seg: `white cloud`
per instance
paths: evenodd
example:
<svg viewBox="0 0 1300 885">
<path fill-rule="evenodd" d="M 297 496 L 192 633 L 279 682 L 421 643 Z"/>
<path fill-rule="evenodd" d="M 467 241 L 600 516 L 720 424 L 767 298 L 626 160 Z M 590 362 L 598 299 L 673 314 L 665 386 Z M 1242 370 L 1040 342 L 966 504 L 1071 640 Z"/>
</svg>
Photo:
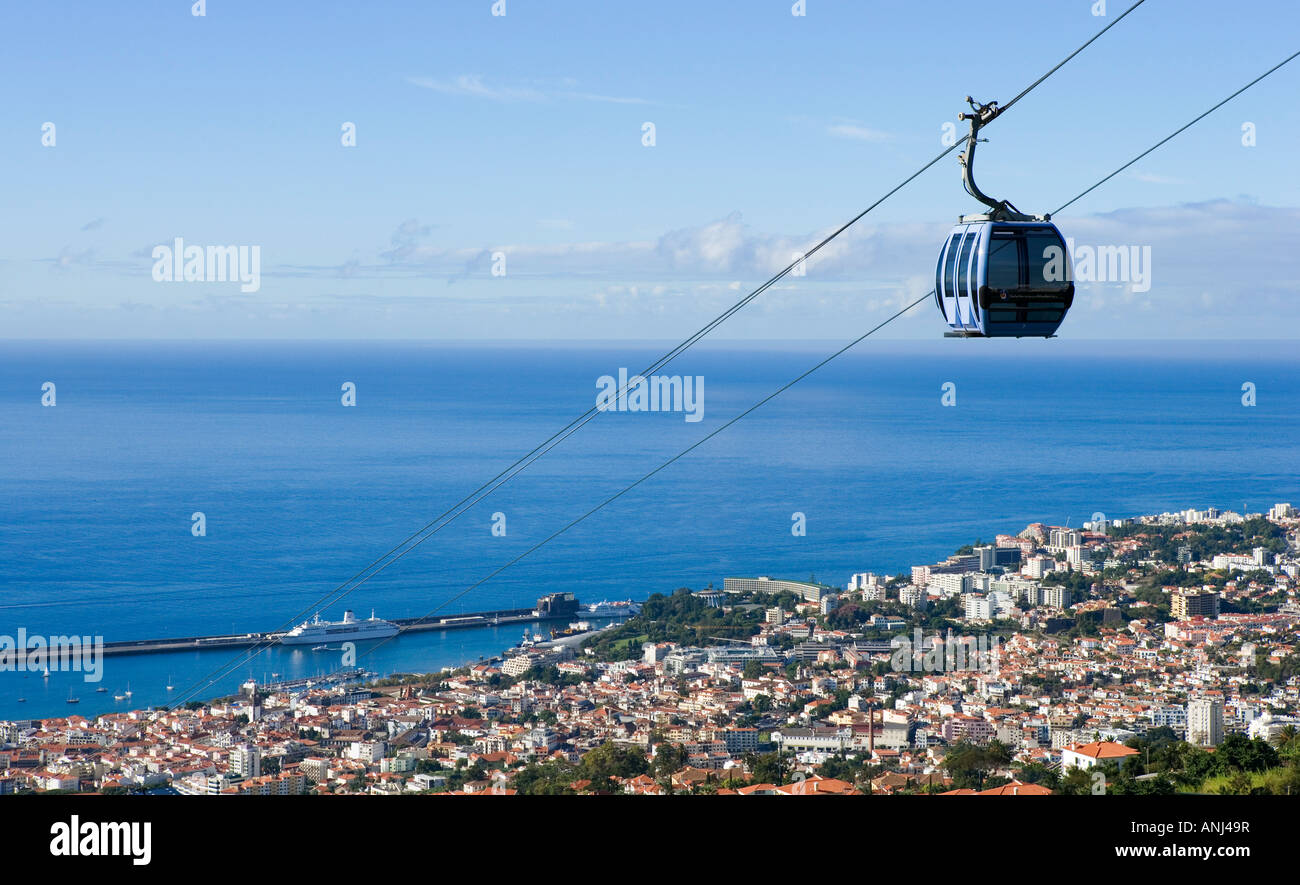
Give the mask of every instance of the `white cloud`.
<svg viewBox="0 0 1300 885">
<path fill-rule="evenodd" d="M 622 104 L 650 104 L 645 99 L 627 96 L 613 96 L 569 89 L 577 82 L 570 79 L 562 80 L 563 88 L 556 88 L 553 84 L 537 83 L 530 85 L 510 86 L 490 85 L 480 74 L 462 74 L 452 78 L 443 80 L 427 77 L 408 77 L 407 82 L 418 87 L 445 94 L 471 97 L 503 102 L 541 102 L 556 99 Z"/>
<path fill-rule="evenodd" d="M 582 92 L 564 92 L 558 94 L 563 97 L 579 100 L 608 103 L 641 105 L 651 103 L 646 100 L 637 97 L 611 96 Z"/>
<path fill-rule="evenodd" d="M 432 241 L 433 225 L 407 218 L 387 237 L 320 265 L 264 266 L 265 294 L 238 300 L 252 312 L 269 310 L 275 304 L 311 305 L 315 334 L 358 334 L 380 310 L 404 317 L 406 335 L 561 338 L 578 329 L 587 337 L 668 336 L 713 317 L 834 229 L 789 233 L 756 231 L 735 213 L 643 240 L 445 245 Z M 1150 247 L 1150 291 L 1137 292 L 1127 283 L 1082 283 L 1062 335 L 1083 338 L 1297 337 L 1300 326 L 1300 289 L 1294 258 L 1294 231 L 1300 228 L 1300 208 L 1263 206 L 1243 199 L 1128 209 L 1092 215 L 1062 216 L 1055 220 L 1077 246 Z M 868 217 L 808 260 L 806 277 L 788 276 L 727 323 L 725 338 L 837 337 L 848 329 L 864 329 L 930 289 L 935 257 L 948 223 L 867 223 Z M 100 282 L 125 301 L 152 303 L 162 311 L 157 329 L 190 330 L 183 322 L 168 327 L 180 290 L 152 284 L 145 254 L 123 262 L 68 248 L 39 265 L 114 272 Z M 923 304 L 893 331 L 927 336 L 943 330 Z M 51 318 L 98 310 L 101 305 L 61 306 L 52 301 L 41 308 Z M 491 253 L 505 251 L 510 274 L 504 279 L 490 278 Z M 223 291 L 218 301 L 192 308 L 204 314 L 236 303 Z M 28 311 L 24 321 L 34 329 L 42 327 Z M 376 280 L 382 280 L 385 301 L 377 300 Z M 430 288 L 429 278 L 457 284 Z M 455 237 L 454 232 L 438 229 L 439 241 Z M 88 319 L 79 334 L 96 335 Z"/>
<path fill-rule="evenodd" d="M 498 87 L 486 85 L 481 75 L 471 74 L 463 74 L 446 81 L 425 77 L 410 77 L 407 81 L 416 86 L 445 94 L 460 95 L 487 99 L 497 101 L 545 101 L 545 95 L 535 89 Z"/>
<path fill-rule="evenodd" d="M 840 123 L 827 126 L 827 133 L 835 137 L 870 142 L 881 142 L 889 139 L 889 134 L 881 131 L 871 129 L 860 125 L 849 123 Z"/>
</svg>

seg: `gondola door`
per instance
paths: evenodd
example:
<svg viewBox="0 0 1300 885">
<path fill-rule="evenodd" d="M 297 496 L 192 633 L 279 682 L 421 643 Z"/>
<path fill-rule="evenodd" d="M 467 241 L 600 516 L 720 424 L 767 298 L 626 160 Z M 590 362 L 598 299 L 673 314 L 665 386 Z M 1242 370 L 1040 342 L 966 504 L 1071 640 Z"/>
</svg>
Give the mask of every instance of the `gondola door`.
<svg viewBox="0 0 1300 885">
<path fill-rule="evenodd" d="M 953 276 L 954 296 L 956 300 L 956 315 L 964 331 L 977 332 L 978 328 L 972 306 L 971 287 L 971 276 L 981 225 L 970 225 L 962 239 Z"/>
</svg>

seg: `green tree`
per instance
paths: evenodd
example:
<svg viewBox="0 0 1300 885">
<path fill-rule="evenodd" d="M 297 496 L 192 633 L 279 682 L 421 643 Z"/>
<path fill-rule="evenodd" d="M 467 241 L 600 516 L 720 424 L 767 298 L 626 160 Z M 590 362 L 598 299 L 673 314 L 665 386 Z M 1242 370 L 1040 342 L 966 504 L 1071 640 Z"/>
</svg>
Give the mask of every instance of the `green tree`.
<svg viewBox="0 0 1300 885">
<path fill-rule="evenodd" d="M 750 754 L 746 760 L 754 782 L 759 783 L 769 783 L 780 785 L 786 783 L 788 771 L 785 759 L 778 753 L 768 753 L 766 754 Z"/>
<path fill-rule="evenodd" d="M 654 756 L 651 765 L 652 776 L 659 780 L 668 780 L 672 774 L 687 766 L 688 758 L 685 748 L 677 744 L 664 742 L 656 744 Z"/>
<path fill-rule="evenodd" d="M 637 746 L 622 745 L 607 742 L 588 752 L 582 759 L 579 767 L 582 776 L 591 780 L 602 784 L 612 777 L 627 778 L 646 773 L 649 767 L 643 751 Z"/>
<path fill-rule="evenodd" d="M 1069 767 L 1059 781 L 1057 792 L 1063 795 L 1091 795 L 1093 791 L 1094 781 L 1092 774 L 1087 770 L 1076 767 Z"/>
</svg>

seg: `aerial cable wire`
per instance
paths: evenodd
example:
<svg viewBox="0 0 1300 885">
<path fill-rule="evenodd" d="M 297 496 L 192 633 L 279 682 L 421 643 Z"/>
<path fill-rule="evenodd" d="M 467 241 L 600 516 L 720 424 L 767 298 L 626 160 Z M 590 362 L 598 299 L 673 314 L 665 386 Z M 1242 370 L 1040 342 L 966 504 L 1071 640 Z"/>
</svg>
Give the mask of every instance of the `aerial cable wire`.
<svg viewBox="0 0 1300 885">
<path fill-rule="evenodd" d="M 687 454 L 829 363 L 935 294 L 932 288 L 927 294 L 914 301 L 862 335 L 842 347 L 697 441 L 591 509 L 483 578 L 444 602 L 422 617 L 426 618 L 480 586 L 635 488 Z M 1237 96 L 1258 83 L 1300 55 L 1298 51 L 1139 155 L 1081 192 L 1062 206 L 1064 209 L 1108 181 Z M 372 654 L 394 637 L 388 637 L 365 652 L 362 657 Z"/>
<path fill-rule="evenodd" d="M 442 603 L 423 617 L 427 618 L 445 606 L 461 598 L 606 507 L 767 403 L 908 312 L 914 307 L 933 296 L 935 290 L 931 290 L 803 372 L 654 468 L 521 553 L 486 576 Z M 388 637 L 366 651 L 361 657 L 370 655 L 395 637 Z"/>
<path fill-rule="evenodd" d="M 343 583 L 286 621 L 270 635 L 291 627 L 304 617 L 336 603 L 407 554 L 569 437 L 599 414 L 603 409 L 592 407 L 444 512 L 369 564 Z M 762 284 L 635 376 L 629 376 L 629 383 L 614 393 L 611 402 L 619 402 L 638 382 L 638 378 L 650 375 L 665 366 L 774 285 L 884 202 L 971 138 L 967 135 L 960 138 L 867 207 L 837 228 Z M 1001 109 L 1007 111 L 1147 0 L 1137 0 L 1131 6 L 1019 93 Z M 232 670 L 242 666 L 276 643 L 276 639 L 265 639 L 247 651 L 228 669 L 224 664 L 176 696 L 175 706 Z"/>
<path fill-rule="evenodd" d="M 1106 176 L 1055 210 L 1054 215 L 1060 212 L 1150 154 L 1169 141 L 1278 70 L 1300 56 L 1299 50 L 1262 74 L 1193 119 Z"/>
</svg>

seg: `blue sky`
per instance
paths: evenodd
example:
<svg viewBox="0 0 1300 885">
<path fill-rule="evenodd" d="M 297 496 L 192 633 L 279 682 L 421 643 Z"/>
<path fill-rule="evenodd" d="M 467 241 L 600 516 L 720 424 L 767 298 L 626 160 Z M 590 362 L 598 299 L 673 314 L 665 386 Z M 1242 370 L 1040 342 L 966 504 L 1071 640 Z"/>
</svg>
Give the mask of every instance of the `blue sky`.
<svg viewBox="0 0 1300 885">
<path fill-rule="evenodd" d="M 491 15 L 492 2 L 268 4 L 212 1 L 199 19 L 185 2 L 117 4 L 8 4 L 0 15 L 0 160 L 7 172 L 0 205 L 0 337 L 470 338 L 600 339 L 682 338 L 938 152 L 943 123 L 955 120 L 965 94 L 1004 102 L 1129 5 L 1110 1 L 1103 19 L 1083 0 L 990 0 L 986 3 L 806 0 L 807 16 L 791 16 L 791 2 L 604 2 L 507 0 L 505 17 Z M 1113 283 L 1084 286 L 1061 335 L 1100 338 L 1296 337 L 1300 182 L 1295 163 L 1299 59 L 1056 219 L 1079 244 L 1152 247 L 1151 291 Z M 1029 211 L 1049 210 L 1300 47 L 1300 9 L 1288 1 L 1151 0 L 989 128 L 978 166 L 981 186 Z M 858 333 L 927 289 L 937 248 L 955 215 L 976 208 L 962 190 L 954 154 L 864 220 L 800 278 L 774 289 L 717 333 L 720 338 L 835 338 Z M 191 244 L 260 246 L 262 281 L 255 294 L 223 282 L 155 283 L 151 250 L 178 237 Z M 934 338 L 943 322 L 925 305 L 888 330 L 895 337 Z M 506 276 L 491 276 L 489 255 L 506 253 Z M 340 146 L 343 122 L 356 124 L 356 147 Z M 1241 125 L 1255 123 L 1257 146 L 1242 146 Z M 54 147 L 41 145 L 44 122 L 56 124 Z M 645 121 L 655 124 L 656 146 L 641 145 Z"/>
</svg>

